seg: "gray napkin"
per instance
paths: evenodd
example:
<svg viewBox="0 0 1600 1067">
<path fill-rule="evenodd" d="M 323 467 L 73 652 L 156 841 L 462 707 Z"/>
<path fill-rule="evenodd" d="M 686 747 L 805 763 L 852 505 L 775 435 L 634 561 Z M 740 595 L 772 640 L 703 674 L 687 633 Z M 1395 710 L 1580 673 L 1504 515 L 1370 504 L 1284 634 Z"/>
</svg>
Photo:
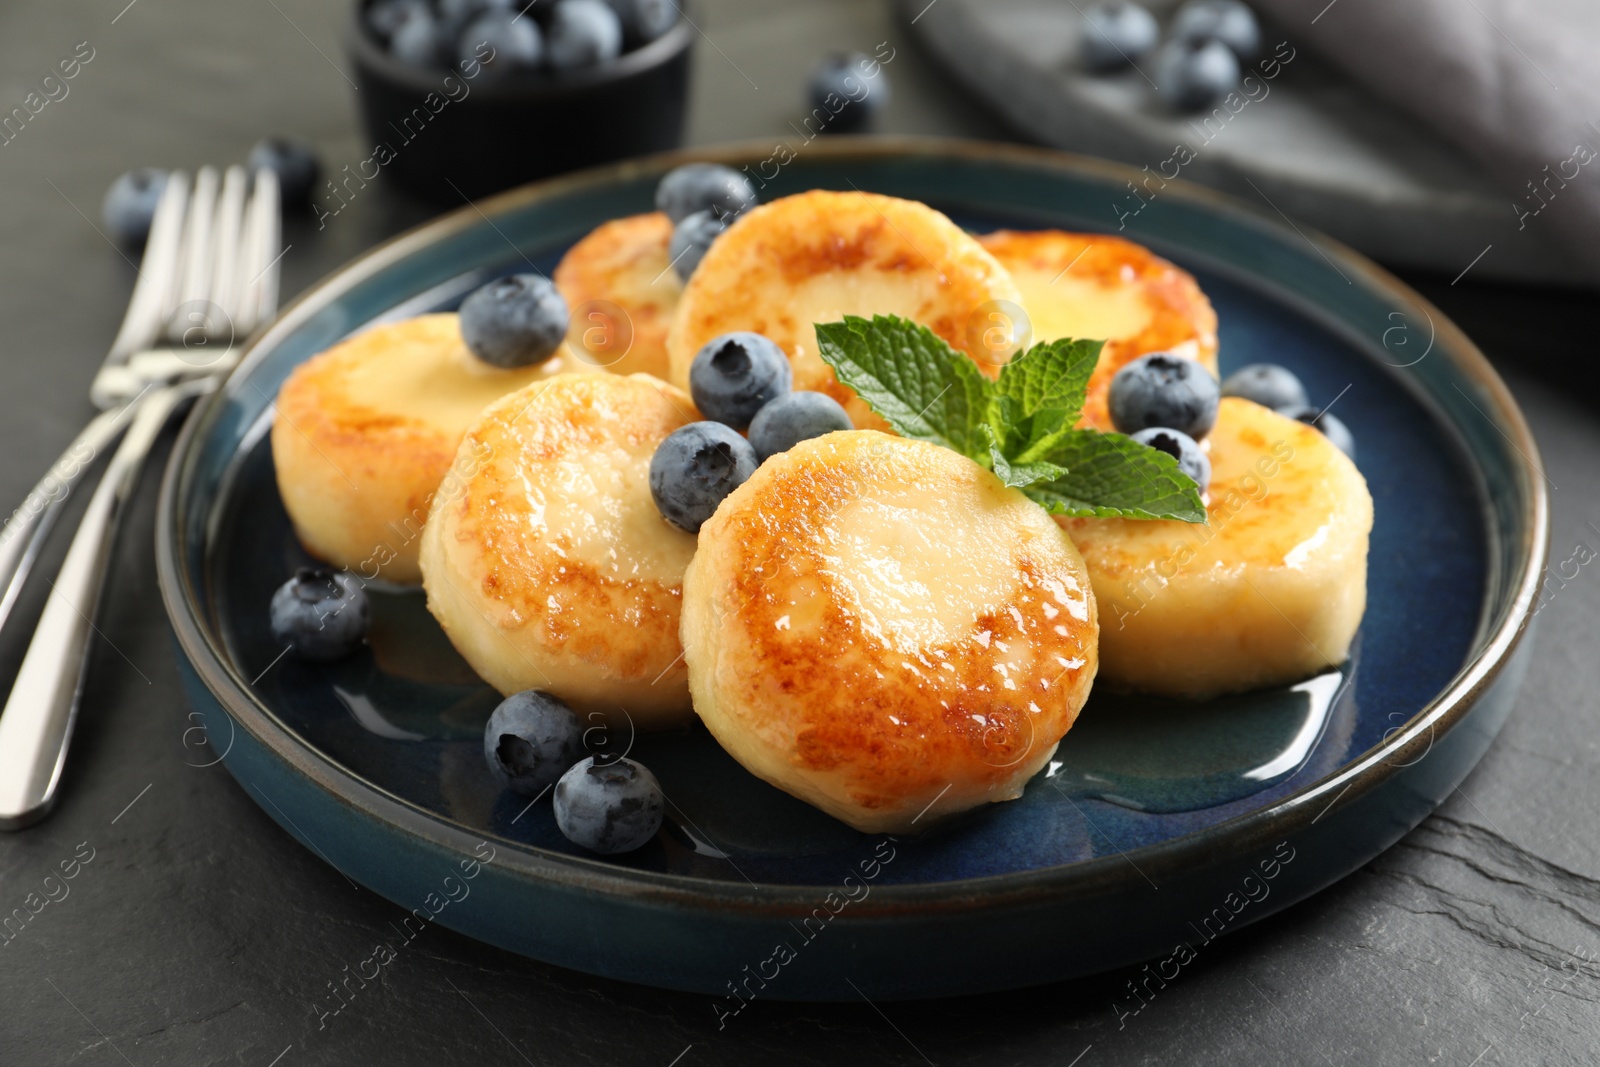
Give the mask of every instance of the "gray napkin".
<svg viewBox="0 0 1600 1067">
<path fill-rule="evenodd" d="M 1600 276 L 1600 50 L 1600 0 L 1331 0 L 1254 0 L 1293 36 L 1295 44 L 1314 48 L 1378 94 L 1422 119 L 1482 162 L 1506 192 L 1507 243 L 1538 227 L 1563 241 Z"/>
</svg>

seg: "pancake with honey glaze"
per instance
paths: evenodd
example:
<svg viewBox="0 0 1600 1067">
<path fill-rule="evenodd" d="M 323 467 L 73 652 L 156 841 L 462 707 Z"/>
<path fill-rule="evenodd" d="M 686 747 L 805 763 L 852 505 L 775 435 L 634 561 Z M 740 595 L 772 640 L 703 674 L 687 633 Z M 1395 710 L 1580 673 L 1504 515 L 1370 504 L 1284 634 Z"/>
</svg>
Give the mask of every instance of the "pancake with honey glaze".
<svg viewBox="0 0 1600 1067">
<path fill-rule="evenodd" d="M 568 342 L 584 361 L 615 373 L 644 372 L 665 379 L 668 375 L 667 330 L 683 289 L 678 275 L 671 265 L 668 249 L 674 226 L 665 214 L 657 212 L 616 219 L 601 225 L 569 249 L 551 276 L 573 312 Z"/>
<path fill-rule="evenodd" d="M 1115 236 L 1051 231 L 996 231 L 977 238 L 1011 274 L 1021 293 L 1022 306 L 1029 315 L 1033 344 L 1065 337 L 1102 339 L 1106 342 L 1088 388 L 1082 423 L 1104 430 L 1113 429 L 1105 406 L 1110 380 L 1121 367 L 1142 355 L 1162 351 L 1197 360 L 1217 375 L 1217 319 L 1212 306 L 1191 275 L 1135 243 Z"/>
<path fill-rule="evenodd" d="M 986 802 L 1015 799 L 1053 753 L 1087 698 L 1097 664 L 1095 604 L 1080 556 L 1045 512 L 970 460 L 942 447 L 871 431 L 841 431 L 806 441 L 767 461 L 725 500 L 700 532 L 698 551 L 685 577 L 682 632 L 695 710 L 722 746 L 752 773 L 865 832 L 909 832 Z"/>
<path fill-rule="evenodd" d="M 686 389 L 690 364 L 702 345 L 722 334 L 743 329 L 764 334 L 786 351 L 793 367 L 795 389 L 826 392 L 844 405 L 858 428 L 886 428 L 886 424 L 838 380 L 818 354 L 813 324 L 838 321 L 845 315 L 895 314 L 925 325 L 974 360 L 992 378 L 1012 352 L 985 349 L 978 324 L 991 304 L 1021 300 L 1007 272 L 972 238 L 942 214 L 920 203 L 876 194 L 817 190 L 776 200 L 743 213 L 712 245 L 686 286 L 668 337 L 672 382 Z"/>
<path fill-rule="evenodd" d="M 297 367 L 280 389 L 270 437 L 280 494 L 300 540 L 312 555 L 364 577 L 411 584 L 420 580 L 417 559 L 418 541 L 434 493 L 451 473 L 464 432 L 486 406 L 507 393 L 559 372 L 572 357 L 564 350 L 542 366 L 504 371 L 476 360 L 461 338 L 456 314 L 432 314 L 374 327 L 344 341 Z M 470 475 L 475 460 L 467 456 L 455 476 Z"/>
<path fill-rule="evenodd" d="M 461 443 L 461 456 L 482 457 L 458 494 L 440 497 L 423 533 L 421 559 L 428 606 L 462 656 L 486 681 L 505 694 L 531 688 L 549 691 L 582 712 L 625 713 L 635 726 L 650 728 L 681 723 L 691 714 L 679 630 L 683 572 L 695 550 L 695 537 L 666 523 L 653 503 L 648 476 L 651 455 L 665 436 L 699 417 L 687 397 L 649 375 L 561 374 L 506 397 L 485 410 Z"/>
<path fill-rule="evenodd" d="M 1315 429 L 1243 399 L 1223 397 L 1216 426 L 1207 437 L 1213 474 L 1208 493 L 1208 524 L 1088 518 L 1059 518 L 1084 556 L 1101 614 L 1100 684 L 1148 693 L 1198 698 L 1297 681 L 1344 661 L 1365 609 L 1368 538 L 1374 511 L 1365 481 L 1352 462 Z"/>
</svg>

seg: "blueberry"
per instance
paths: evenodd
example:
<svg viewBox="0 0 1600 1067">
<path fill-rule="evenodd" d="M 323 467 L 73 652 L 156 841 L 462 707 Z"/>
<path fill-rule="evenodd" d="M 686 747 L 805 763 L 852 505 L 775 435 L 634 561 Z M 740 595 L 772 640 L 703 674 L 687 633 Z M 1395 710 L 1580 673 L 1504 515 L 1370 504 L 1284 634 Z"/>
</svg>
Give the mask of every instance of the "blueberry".
<svg viewBox="0 0 1600 1067">
<path fill-rule="evenodd" d="M 863 52 L 827 55 L 813 70 L 807 87 L 813 116 L 821 122 L 820 133 L 844 133 L 857 131 L 867 126 L 890 100 L 890 86 L 877 61 Z"/>
<path fill-rule="evenodd" d="M 722 335 L 707 343 L 696 354 L 689 370 L 689 385 L 691 396 L 702 414 L 737 430 L 744 430 L 767 403 L 790 391 L 792 384 L 792 371 L 787 355 L 777 344 L 761 334 L 742 331 Z"/>
<path fill-rule="evenodd" d="M 468 24 L 457 39 L 456 58 L 458 66 L 465 67 L 472 63 L 481 63 L 481 70 L 487 81 L 499 80 L 519 70 L 531 70 L 538 67 L 544 55 L 544 42 L 537 24 L 530 18 L 520 18 L 507 11 L 489 11 Z"/>
<path fill-rule="evenodd" d="M 728 495 L 753 474 L 759 462 L 751 444 L 734 430 L 719 422 L 703 421 L 689 424 L 675 431 L 662 441 L 652 457 L 649 478 L 652 496 L 663 517 L 672 524 L 695 534 Z"/>
<path fill-rule="evenodd" d="M 724 165 L 707 163 L 690 163 L 676 168 L 665 175 L 657 186 L 655 201 L 657 209 L 665 213 L 675 224 L 698 212 L 707 211 L 719 218 L 736 215 L 757 203 L 756 193 L 748 180 L 738 171 Z"/>
<path fill-rule="evenodd" d="M 660 37 L 678 21 L 679 9 L 675 0 L 606 0 L 621 21 L 625 42 L 631 47 L 638 47 Z"/>
<path fill-rule="evenodd" d="M 102 206 L 102 220 L 111 236 L 120 243 L 137 247 L 145 241 L 155 212 L 166 186 L 168 172 L 152 168 L 141 168 L 121 174 L 106 191 Z"/>
<path fill-rule="evenodd" d="M 641 764 L 625 757 L 599 764 L 591 756 L 567 770 L 556 784 L 553 800 L 555 820 L 562 834 L 575 844 L 603 855 L 633 851 L 652 840 L 662 825 L 664 811 L 664 798 L 657 778 Z"/>
<path fill-rule="evenodd" d="M 370 604 L 365 590 L 351 574 L 322 568 L 301 567 L 295 576 L 276 590 L 270 602 L 270 625 L 275 642 L 288 645 L 298 658 L 314 661 L 332 661 L 349 655 L 363 642 L 370 624 Z"/>
<path fill-rule="evenodd" d="M 1114 71 L 1135 63 L 1154 48 L 1159 38 L 1159 25 L 1155 17 L 1143 6 L 1130 0 L 1105 0 L 1085 8 L 1078 51 L 1082 62 L 1087 69 L 1099 73 Z"/>
<path fill-rule="evenodd" d="M 365 25 L 377 40 L 387 45 L 403 23 L 416 14 L 428 15 L 427 0 L 378 0 L 366 9 L 364 19 Z"/>
<path fill-rule="evenodd" d="M 492 11 L 499 10 L 515 14 L 510 2 L 492 2 L 488 0 L 435 0 L 434 10 L 437 26 L 438 50 L 441 54 L 440 62 L 447 64 L 457 59 L 458 44 L 464 30 L 480 17 Z"/>
<path fill-rule="evenodd" d="M 1109 389 L 1108 404 L 1113 424 L 1119 432 L 1131 435 L 1150 427 L 1162 427 L 1176 429 L 1197 440 L 1204 437 L 1216 422 L 1219 398 L 1219 384 L 1199 362 L 1163 353 L 1155 353 L 1139 358 L 1124 366 L 1113 378 Z"/>
<path fill-rule="evenodd" d="M 1183 432 L 1163 427 L 1152 427 L 1139 431 L 1131 436 L 1133 440 L 1166 453 L 1177 460 L 1180 470 L 1194 481 L 1202 492 L 1208 487 L 1211 477 L 1211 464 L 1208 457 L 1193 438 Z"/>
<path fill-rule="evenodd" d="M 685 281 L 692 275 L 716 238 L 727 228 L 727 221 L 715 216 L 709 210 L 691 214 L 676 225 L 669 243 L 670 261 L 676 273 Z"/>
<path fill-rule="evenodd" d="M 786 451 L 802 441 L 835 431 L 853 429 L 852 421 L 842 406 L 826 394 L 812 391 L 797 391 L 780 395 L 761 408 L 749 425 L 749 439 L 758 457 L 763 461 L 772 456 Z"/>
<path fill-rule="evenodd" d="M 271 136 L 261 140 L 252 149 L 247 159 L 247 166 L 251 171 L 272 170 L 277 175 L 281 201 L 286 204 L 304 205 L 310 201 L 313 189 L 321 172 L 321 164 L 312 146 L 302 139 L 283 136 Z"/>
<path fill-rule="evenodd" d="M 1154 74 L 1159 93 L 1171 109 L 1178 112 L 1192 112 L 1214 107 L 1240 82 L 1240 64 L 1234 53 L 1218 40 L 1201 38 L 1196 40 L 1171 39 L 1160 48 L 1154 60 Z"/>
<path fill-rule="evenodd" d="M 503 368 L 531 366 L 545 362 L 558 350 L 568 330 L 569 316 L 566 301 L 548 279 L 532 274 L 517 274 L 498 279 L 473 292 L 462 304 L 460 310 L 460 327 L 463 339 L 475 355 L 486 363 Z"/>
<path fill-rule="evenodd" d="M 389 53 L 401 62 L 420 67 L 429 67 L 441 65 L 445 41 L 449 38 L 438 21 L 427 11 L 418 11 L 410 14 L 396 27 L 389 40 Z"/>
<path fill-rule="evenodd" d="M 1173 14 L 1168 31 L 1173 39 L 1192 41 L 1216 39 L 1230 49 L 1241 62 L 1248 62 L 1259 52 L 1261 41 L 1259 24 L 1251 8 L 1238 0 L 1189 0 Z"/>
<path fill-rule="evenodd" d="M 1241 368 L 1228 376 L 1221 384 L 1221 395 L 1243 398 L 1273 409 L 1305 406 L 1308 402 L 1307 394 L 1302 384 L 1294 374 L 1282 366 L 1266 363 L 1254 363 Z"/>
<path fill-rule="evenodd" d="M 612 60 L 621 53 L 623 31 L 617 13 L 603 0 L 560 0 L 553 10 L 548 31 L 548 54 L 550 65 L 557 70 L 570 70 L 592 66 Z"/>
<path fill-rule="evenodd" d="M 562 774 L 584 757 L 583 726 L 576 713 L 565 703 L 551 694 L 537 690 L 527 690 L 509 696 L 496 707 L 485 726 L 484 753 L 492 773 L 500 784 L 524 796 L 536 797 L 555 784 Z"/>
<path fill-rule="evenodd" d="M 1356 454 L 1356 444 L 1352 433 L 1342 421 L 1331 414 L 1309 405 L 1300 405 L 1278 409 L 1280 414 L 1312 426 L 1321 431 L 1328 441 L 1353 460 Z"/>
</svg>

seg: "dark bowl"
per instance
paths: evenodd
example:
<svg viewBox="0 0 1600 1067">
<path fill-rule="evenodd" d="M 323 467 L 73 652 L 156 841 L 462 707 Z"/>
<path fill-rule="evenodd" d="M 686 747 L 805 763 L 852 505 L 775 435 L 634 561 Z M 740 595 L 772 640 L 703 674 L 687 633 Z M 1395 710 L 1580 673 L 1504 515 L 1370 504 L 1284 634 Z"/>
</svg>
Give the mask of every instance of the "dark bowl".
<svg viewBox="0 0 1600 1067">
<path fill-rule="evenodd" d="M 541 71 L 489 83 L 481 72 L 474 80 L 446 68 L 421 68 L 393 58 L 362 24 L 368 0 L 358 0 L 346 31 L 346 47 L 355 65 L 359 107 L 374 153 L 360 168 L 362 184 L 382 172 L 409 191 L 443 204 L 460 203 L 565 171 L 678 147 L 682 141 L 691 48 L 695 31 L 687 13 L 661 37 L 596 68 L 557 75 Z"/>
</svg>

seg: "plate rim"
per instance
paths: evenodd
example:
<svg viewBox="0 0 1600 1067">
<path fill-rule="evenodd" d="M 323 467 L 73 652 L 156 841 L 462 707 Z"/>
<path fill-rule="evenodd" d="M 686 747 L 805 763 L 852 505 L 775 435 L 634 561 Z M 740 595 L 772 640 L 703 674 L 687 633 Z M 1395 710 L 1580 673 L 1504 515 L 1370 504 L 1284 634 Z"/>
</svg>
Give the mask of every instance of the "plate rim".
<svg viewBox="0 0 1600 1067">
<path fill-rule="evenodd" d="M 749 885 L 697 876 L 622 867 L 594 858 L 555 852 L 496 834 L 474 833 L 357 775 L 279 721 L 230 671 L 219 639 L 204 623 L 204 602 L 187 578 L 180 539 L 184 489 L 199 458 L 196 442 L 216 418 L 235 380 L 242 380 L 286 336 L 348 289 L 417 251 L 502 213 L 600 182 L 622 182 L 688 162 L 755 163 L 771 154 L 769 140 L 749 140 L 661 153 L 581 170 L 473 201 L 384 241 L 314 282 L 247 341 L 236 368 L 187 417 L 161 479 L 155 542 L 158 584 L 181 653 L 236 727 L 335 799 L 436 848 L 465 854 L 483 840 L 507 846 L 498 864 L 522 877 L 577 892 L 596 892 L 690 910 L 744 909 L 765 914 L 800 914 L 815 906 L 816 885 L 788 883 Z M 1132 850 L 1144 878 L 1214 862 L 1219 854 L 1298 834 L 1341 803 L 1352 804 L 1419 760 L 1462 719 L 1497 679 L 1520 644 L 1531 619 L 1548 552 L 1549 500 L 1537 444 L 1512 394 L 1482 352 L 1450 318 L 1395 276 L 1351 248 L 1311 228 L 1282 221 L 1233 196 L 1180 179 L 1169 183 L 1162 193 L 1282 238 L 1301 237 L 1327 260 L 1360 276 L 1365 284 L 1430 315 L 1452 365 L 1491 403 L 1486 416 L 1519 456 L 1514 468 L 1528 488 L 1521 545 L 1516 546 L 1520 569 L 1508 586 L 1508 608 L 1458 672 L 1404 725 L 1336 771 L 1267 806 L 1181 836 Z M 1135 877 L 1125 852 L 1067 864 L 944 881 L 884 884 L 850 910 L 861 920 L 1046 902 L 1062 903 L 1093 895 Z M 1047 148 L 942 137 L 873 136 L 810 143 L 806 155 L 831 161 L 959 158 L 1123 181 L 1142 175 L 1132 166 Z"/>
</svg>

